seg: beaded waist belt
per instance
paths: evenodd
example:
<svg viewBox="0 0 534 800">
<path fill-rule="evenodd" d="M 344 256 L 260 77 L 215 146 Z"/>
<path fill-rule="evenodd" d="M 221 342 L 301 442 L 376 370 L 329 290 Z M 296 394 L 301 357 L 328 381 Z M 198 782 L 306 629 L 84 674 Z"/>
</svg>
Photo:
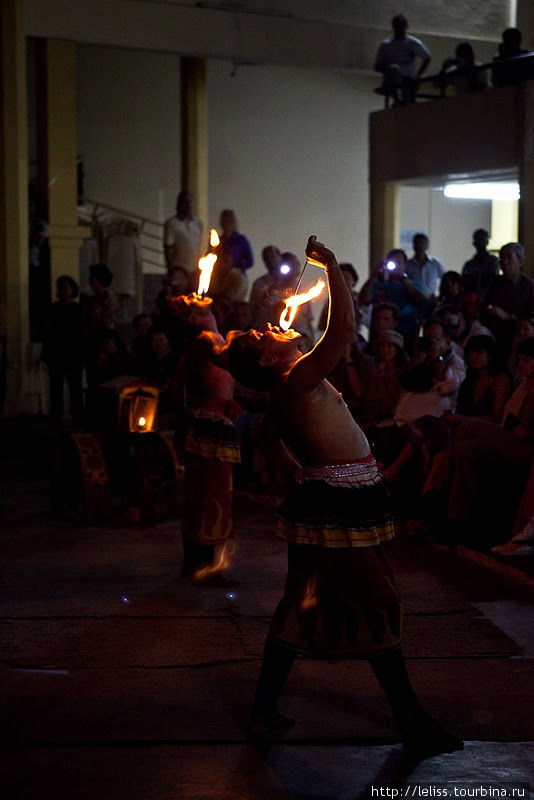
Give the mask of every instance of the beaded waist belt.
<svg viewBox="0 0 534 800">
<path fill-rule="evenodd" d="M 321 481 L 333 486 L 348 487 L 378 485 L 382 480 L 376 460 L 371 456 L 366 459 L 347 463 L 319 466 L 307 466 L 303 468 L 299 477 L 299 482 L 312 481 Z"/>
</svg>

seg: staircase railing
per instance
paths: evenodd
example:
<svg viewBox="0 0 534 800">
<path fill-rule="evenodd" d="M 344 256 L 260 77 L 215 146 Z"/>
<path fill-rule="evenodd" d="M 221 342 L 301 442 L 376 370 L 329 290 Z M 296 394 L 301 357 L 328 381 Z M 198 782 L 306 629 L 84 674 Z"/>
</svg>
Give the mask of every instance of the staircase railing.
<svg viewBox="0 0 534 800">
<path fill-rule="evenodd" d="M 85 217 L 95 226 L 106 217 L 113 215 L 132 221 L 138 228 L 142 252 L 143 272 L 149 273 L 166 271 L 163 246 L 163 223 L 118 207 L 90 198 L 84 198 L 83 206 L 79 207 L 80 216 Z"/>
</svg>

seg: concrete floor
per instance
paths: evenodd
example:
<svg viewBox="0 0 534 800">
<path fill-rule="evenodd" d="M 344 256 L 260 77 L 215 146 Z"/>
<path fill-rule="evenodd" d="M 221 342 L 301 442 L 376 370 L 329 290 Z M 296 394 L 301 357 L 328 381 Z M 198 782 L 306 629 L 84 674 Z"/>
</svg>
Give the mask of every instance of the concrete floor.
<svg viewBox="0 0 534 800">
<path fill-rule="evenodd" d="M 245 729 L 268 622 L 284 581 L 284 544 L 272 535 L 273 507 L 243 495 L 236 503 L 236 550 L 230 574 L 241 582 L 235 590 L 194 588 L 180 577 L 181 550 L 178 520 L 143 529 L 118 522 L 100 527 L 62 519 L 50 511 L 46 466 L 54 445 L 51 437 L 25 447 L 6 447 L 0 465 L 3 489 L 1 546 L 0 665 L 4 718 L 1 728 L 2 796 L 9 800 L 47 798 L 135 800 L 233 800 L 293 798 L 331 800 L 378 796 L 377 788 L 403 787 L 407 797 L 415 784 L 425 787 L 466 790 L 488 783 L 513 785 L 534 780 L 534 660 L 533 591 L 518 573 L 491 568 L 486 561 L 399 540 L 389 547 L 406 611 L 405 650 L 413 682 L 426 708 L 467 741 L 463 752 L 432 758 L 413 768 L 406 764 L 386 703 L 366 663 L 353 662 L 325 663 L 299 659 L 292 674 L 281 706 L 298 720 L 287 740 L 262 752 L 246 742 Z"/>
</svg>

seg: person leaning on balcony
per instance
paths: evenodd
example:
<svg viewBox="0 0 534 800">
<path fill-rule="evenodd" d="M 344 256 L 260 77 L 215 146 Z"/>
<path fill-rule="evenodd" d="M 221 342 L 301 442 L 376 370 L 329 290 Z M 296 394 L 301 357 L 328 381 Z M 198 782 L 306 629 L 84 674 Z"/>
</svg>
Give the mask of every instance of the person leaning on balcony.
<svg viewBox="0 0 534 800">
<path fill-rule="evenodd" d="M 427 47 L 418 39 L 406 33 L 408 23 L 404 15 L 398 15 L 392 18 L 393 37 L 383 40 L 378 49 L 375 61 L 374 70 L 383 73 L 383 89 L 392 96 L 396 105 L 406 104 L 415 100 L 417 81 L 426 70 L 431 60 L 431 54 Z M 419 59 L 419 67 L 416 66 Z"/>
<path fill-rule="evenodd" d="M 203 228 L 201 220 L 193 215 L 193 195 L 186 191 L 181 191 L 177 197 L 176 210 L 176 215 L 165 222 L 164 227 L 164 250 L 167 269 L 169 273 L 173 267 L 183 267 L 191 277 L 192 281 L 196 273 L 198 260 L 201 254 L 201 241 Z"/>
<path fill-rule="evenodd" d="M 486 71 L 478 69 L 480 62 L 476 61 L 472 45 L 468 42 L 462 42 L 455 48 L 455 58 L 448 58 L 444 60 L 437 83 L 443 86 L 451 85 L 457 94 L 465 94 L 484 90 L 488 88 L 488 76 Z"/>
<path fill-rule="evenodd" d="M 498 49 L 498 53 L 493 59 L 494 65 L 492 69 L 492 82 L 494 87 L 499 87 L 518 84 L 534 77 L 534 53 L 521 47 L 522 34 L 517 28 L 508 28 L 502 32 L 502 41 Z M 527 58 L 528 54 L 532 57 Z"/>
</svg>

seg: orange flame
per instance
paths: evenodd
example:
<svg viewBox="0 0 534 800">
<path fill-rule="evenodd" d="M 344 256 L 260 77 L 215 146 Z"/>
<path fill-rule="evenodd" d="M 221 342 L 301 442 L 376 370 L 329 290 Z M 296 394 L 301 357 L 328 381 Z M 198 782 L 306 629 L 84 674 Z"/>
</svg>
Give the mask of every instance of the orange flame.
<svg viewBox="0 0 534 800">
<path fill-rule="evenodd" d="M 210 233 L 210 245 L 211 247 L 215 247 L 219 246 L 220 242 L 220 239 L 218 234 L 216 230 L 211 228 Z"/>
<path fill-rule="evenodd" d="M 231 557 L 235 551 L 235 543 L 226 542 L 220 549 L 216 560 L 211 564 L 196 570 L 193 575 L 193 580 L 199 581 L 204 580 L 220 573 L 231 566 Z"/>
<path fill-rule="evenodd" d="M 209 253 L 205 256 L 200 258 L 198 262 L 198 266 L 200 271 L 199 281 L 197 293 L 199 295 L 203 295 L 207 293 L 209 288 L 213 267 L 217 259 L 217 255 L 213 253 Z"/>
<path fill-rule="evenodd" d="M 316 592 L 317 586 L 317 577 L 313 577 L 308 580 L 304 597 L 300 606 L 301 610 L 308 610 L 317 606 L 318 602 L 318 597 Z"/>
<path fill-rule="evenodd" d="M 291 296 L 285 300 L 285 308 L 280 317 L 279 325 L 282 330 L 286 331 L 291 327 L 299 306 L 307 302 L 320 296 L 326 284 L 324 280 L 318 279 L 317 283 L 307 292 Z"/>
</svg>

